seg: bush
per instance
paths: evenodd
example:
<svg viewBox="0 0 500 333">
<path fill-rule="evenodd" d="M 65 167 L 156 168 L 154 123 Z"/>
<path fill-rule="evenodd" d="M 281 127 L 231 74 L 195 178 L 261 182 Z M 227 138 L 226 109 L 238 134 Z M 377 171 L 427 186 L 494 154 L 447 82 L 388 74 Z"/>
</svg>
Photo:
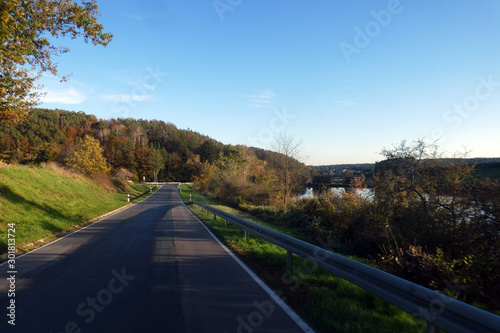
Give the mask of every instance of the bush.
<svg viewBox="0 0 500 333">
<path fill-rule="evenodd" d="M 120 179 L 116 178 L 112 178 L 112 182 L 113 186 L 117 189 L 118 192 L 125 192 L 128 186 L 127 181 Z"/>
<path fill-rule="evenodd" d="M 92 180 L 102 188 L 108 192 L 113 193 L 117 192 L 117 190 L 113 183 L 111 178 L 108 174 L 104 173 L 96 173 L 91 175 L 88 177 Z"/>
</svg>

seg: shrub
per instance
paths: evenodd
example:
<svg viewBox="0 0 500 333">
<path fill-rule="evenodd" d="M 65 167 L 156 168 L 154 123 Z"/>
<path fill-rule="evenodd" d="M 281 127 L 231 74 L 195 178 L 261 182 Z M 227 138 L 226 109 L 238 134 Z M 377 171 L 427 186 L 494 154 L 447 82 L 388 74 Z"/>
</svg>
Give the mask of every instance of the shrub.
<svg viewBox="0 0 500 333">
<path fill-rule="evenodd" d="M 113 186 L 117 189 L 118 192 L 125 192 L 127 188 L 127 184 L 128 185 L 126 181 L 121 179 L 116 178 L 112 178 L 112 182 Z"/>
</svg>

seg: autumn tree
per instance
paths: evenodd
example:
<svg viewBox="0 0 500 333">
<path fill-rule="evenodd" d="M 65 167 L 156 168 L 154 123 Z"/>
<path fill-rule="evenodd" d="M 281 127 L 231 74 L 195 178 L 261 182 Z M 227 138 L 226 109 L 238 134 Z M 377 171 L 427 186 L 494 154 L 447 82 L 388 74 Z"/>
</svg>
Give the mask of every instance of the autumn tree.
<svg viewBox="0 0 500 333">
<path fill-rule="evenodd" d="M 284 210 L 287 211 L 291 194 L 301 183 L 305 183 L 303 165 L 300 161 L 303 157 L 301 155 L 302 151 L 303 141 L 295 139 L 293 135 L 288 135 L 285 133 L 281 133 L 275 140 L 273 146 L 273 150 L 278 153 L 275 163 L 275 167 L 277 171 L 278 181 L 278 187 L 282 197 Z"/>
<path fill-rule="evenodd" d="M 109 171 L 106 160 L 103 155 L 103 149 L 101 148 L 98 140 L 90 136 L 85 136 L 75 148 L 67 163 L 68 167 L 81 172 L 86 175 L 90 175 Z"/>
<path fill-rule="evenodd" d="M 155 183 L 156 182 L 158 182 L 158 173 L 165 168 L 165 164 L 167 160 L 168 156 L 168 154 L 165 149 L 153 149 L 150 155 L 148 165 L 149 169 L 152 171 Z"/>
<path fill-rule="evenodd" d="M 69 52 L 68 48 L 51 44 L 49 37 L 62 37 L 67 36 L 73 39 L 81 37 L 86 43 L 90 41 L 95 45 L 101 45 L 105 46 L 112 40 L 112 34 L 103 32 L 103 26 L 97 22 L 98 12 L 98 6 L 95 0 L 79 1 L 65 0 L 60 1 L 46 0 L 0 0 L 0 123 L 8 121 L 19 121 L 25 119 L 29 108 L 37 104 L 40 93 L 36 91 L 35 82 L 45 71 L 57 75 L 57 64 L 52 61 L 52 56 Z"/>
<path fill-rule="evenodd" d="M 382 154 L 387 158 L 375 166 L 375 198 L 381 211 L 388 217 L 388 227 L 393 228 L 396 237 L 400 237 L 402 243 L 411 244 L 415 241 L 429 249 L 439 247 L 453 255 L 457 252 L 464 251 L 470 234 L 472 198 L 471 193 L 475 181 L 473 177 L 474 165 L 469 164 L 465 159 L 444 159 L 438 154 L 436 146 L 421 140 L 408 144 L 404 140 L 400 145 L 390 149 L 383 149 Z"/>
<path fill-rule="evenodd" d="M 149 171 L 149 162 L 152 151 L 152 149 L 147 146 L 143 147 L 139 147 L 136 143 L 135 156 L 135 161 L 137 164 L 137 168 L 136 168 L 138 176 L 141 181 L 144 180 Z"/>
</svg>

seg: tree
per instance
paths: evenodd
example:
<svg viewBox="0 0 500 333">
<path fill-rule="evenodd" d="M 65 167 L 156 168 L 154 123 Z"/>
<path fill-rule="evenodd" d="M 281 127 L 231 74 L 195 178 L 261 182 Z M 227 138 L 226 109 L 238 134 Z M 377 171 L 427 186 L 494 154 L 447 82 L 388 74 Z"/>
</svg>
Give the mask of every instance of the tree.
<svg viewBox="0 0 500 333">
<path fill-rule="evenodd" d="M 165 164 L 167 160 L 168 156 L 168 154 L 165 149 L 153 149 L 150 156 L 148 164 L 149 169 L 153 172 L 154 180 L 156 183 L 158 180 L 158 174 L 161 170 L 165 168 Z"/>
<path fill-rule="evenodd" d="M 429 248 L 440 247 L 453 255 L 457 252 L 465 251 L 467 241 L 470 237 L 471 218 L 473 214 L 471 192 L 474 183 L 473 174 L 474 166 L 463 159 L 443 159 L 437 152 L 437 147 L 419 140 L 408 145 L 404 140 L 398 147 L 389 150 L 385 149 L 381 152 L 387 159 L 377 164 L 375 168 L 375 197 L 379 206 L 385 211 L 385 215 L 390 217 L 388 228 L 395 226 L 394 230 L 407 245 L 416 242 Z"/>
<path fill-rule="evenodd" d="M 206 160 L 210 163 L 214 163 L 217 159 L 219 156 L 220 151 L 221 151 L 216 141 L 214 140 L 207 140 L 198 148 L 198 152 L 200 156 L 200 160 L 203 164 Z"/>
<path fill-rule="evenodd" d="M 296 140 L 292 135 L 288 135 L 285 133 L 281 133 L 275 140 L 273 147 L 274 151 L 279 154 L 276 163 L 278 182 L 278 187 L 281 193 L 283 201 L 284 210 L 287 211 L 290 197 L 292 192 L 300 183 L 300 179 L 303 173 L 302 171 L 303 164 L 299 161 L 304 158 L 301 156 L 303 140 Z"/>
<path fill-rule="evenodd" d="M 67 53 L 69 49 L 65 47 L 52 45 L 48 37 L 60 37 L 68 36 L 72 38 L 82 37 L 86 43 L 90 41 L 95 45 L 99 44 L 105 46 L 112 40 L 112 34 L 103 32 L 103 26 L 97 22 L 98 6 L 95 0 L 82 0 L 80 5 L 77 1 L 67 0 L 58 1 L 48 0 L 0 0 L 0 123 L 10 121 L 19 121 L 25 119 L 29 108 L 37 104 L 40 93 L 36 92 L 35 82 L 43 72 L 49 72 L 57 76 L 57 64 L 52 61 L 52 55 Z"/>
<path fill-rule="evenodd" d="M 141 181 L 144 180 L 149 170 L 149 162 L 152 149 L 146 146 L 144 147 L 139 147 L 138 142 L 136 143 L 135 156 L 135 160 L 137 164 L 137 172 L 138 176 Z"/>
<path fill-rule="evenodd" d="M 68 161 L 68 166 L 87 175 L 90 175 L 109 171 L 106 160 L 103 155 L 103 149 L 101 148 L 98 140 L 89 136 L 85 136 L 75 148 Z"/>
</svg>

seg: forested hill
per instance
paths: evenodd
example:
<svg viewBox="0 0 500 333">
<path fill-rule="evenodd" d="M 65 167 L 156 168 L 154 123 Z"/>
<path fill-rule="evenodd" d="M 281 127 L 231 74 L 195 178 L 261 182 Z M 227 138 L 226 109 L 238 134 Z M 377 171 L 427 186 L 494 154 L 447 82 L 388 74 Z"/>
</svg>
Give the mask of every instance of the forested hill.
<svg viewBox="0 0 500 333">
<path fill-rule="evenodd" d="M 112 172 L 122 167 L 131 170 L 140 180 L 144 176 L 151 181 L 151 173 L 147 166 L 153 149 L 160 150 L 164 156 L 166 166 L 157 177 L 161 180 L 173 180 L 188 181 L 202 173 L 203 162 L 207 161 L 211 162 L 221 155 L 229 155 L 237 153 L 237 148 L 216 141 L 206 136 L 190 130 L 179 129 L 173 124 L 155 120 L 118 119 L 102 120 L 92 115 L 81 112 L 72 112 L 60 110 L 32 109 L 28 121 L 12 124 L 0 123 L 0 160 L 10 163 L 17 163 L 24 164 L 54 161 L 64 164 L 81 138 L 88 134 L 98 139 L 104 150 L 104 155 L 110 167 Z"/>
</svg>

